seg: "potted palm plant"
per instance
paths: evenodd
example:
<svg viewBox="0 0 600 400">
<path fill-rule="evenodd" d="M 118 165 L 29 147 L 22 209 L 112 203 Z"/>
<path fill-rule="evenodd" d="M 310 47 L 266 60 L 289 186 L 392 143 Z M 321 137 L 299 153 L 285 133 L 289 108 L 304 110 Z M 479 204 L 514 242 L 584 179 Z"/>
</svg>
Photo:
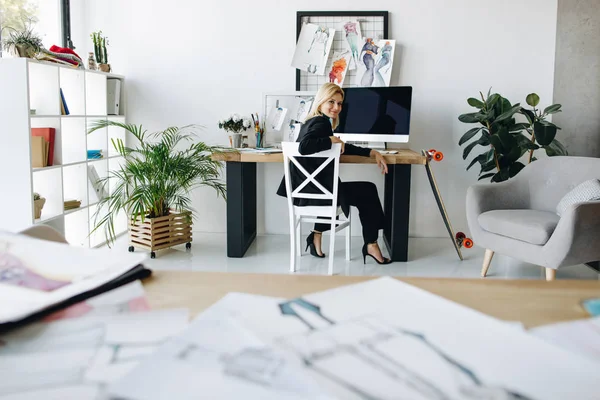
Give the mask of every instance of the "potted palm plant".
<svg viewBox="0 0 600 400">
<path fill-rule="evenodd" d="M 166 248 L 185 243 L 188 249 L 191 245 L 191 230 L 193 210 L 191 206 L 190 191 L 198 186 L 208 186 L 214 188 L 218 196 L 226 197 L 225 184 L 220 181 L 220 170 L 223 166 L 217 161 L 211 160 L 211 155 L 222 150 L 218 147 L 209 146 L 202 142 L 194 142 L 196 126 L 173 127 L 151 134 L 139 126 L 107 120 L 97 120 L 91 126 L 88 133 L 111 126 L 121 128 L 133 136 L 137 141 L 137 147 L 127 147 L 121 139 L 111 140 L 115 149 L 124 159 L 119 169 L 112 171 L 98 182 L 102 188 L 110 183 L 110 190 L 106 190 L 107 195 L 99 201 L 95 216 L 93 232 L 103 226 L 109 246 L 115 239 L 114 219 L 118 212 L 123 211 L 128 215 L 129 223 L 130 252 L 136 247 L 150 250 L 151 258 L 155 258 L 155 250 Z"/>
</svg>

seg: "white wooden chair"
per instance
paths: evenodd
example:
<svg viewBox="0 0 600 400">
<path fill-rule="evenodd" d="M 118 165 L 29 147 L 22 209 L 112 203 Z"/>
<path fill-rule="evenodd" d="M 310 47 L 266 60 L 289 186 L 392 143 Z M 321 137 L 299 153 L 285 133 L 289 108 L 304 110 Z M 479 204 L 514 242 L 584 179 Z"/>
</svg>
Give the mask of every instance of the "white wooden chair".
<svg viewBox="0 0 600 400">
<path fill-rule="evenodd" d="M 308 155 L 303 155 L 298 152 L 298 142 L 282 142 L 284 161 L 285 180 L 289 212 L 290 230 L 290 272 L 296 272 L 296 255 L 301 253 L 301 226 L 302 222 L 331 224 L 330 237 L 328 274 L 333 275 L 333 269 L 335 238 L 335 233 L 346 228 L 346 260 L 350 260 L 350 244 L 351 224 L 350 217 L 346 218 L 341 209 L 337 204 L 338 195 L 339 165 L 341 150 L 341 144 L 333 144 L 330 150 Z M 316 180 L 316 176 L 328 165 L 333 162 L 334 166 L 333 188 L 331 192 L 324 187 Z M 324 162 L 313 172 L 309 173 L 296 159 L 305 157 L 324 158 Z M 297 198 L 331 200 L 331 206 L 294 206 L 293 201 Z M 298 187 L 292 190 L 290 171 L 290 162 L 294 163 L 296 167 L 306 178 Z M 304 188 L 312 182 L 322 193 L 300 193 Z M 343 219 L 336 219 L 341 215 Z"/>
</svg>

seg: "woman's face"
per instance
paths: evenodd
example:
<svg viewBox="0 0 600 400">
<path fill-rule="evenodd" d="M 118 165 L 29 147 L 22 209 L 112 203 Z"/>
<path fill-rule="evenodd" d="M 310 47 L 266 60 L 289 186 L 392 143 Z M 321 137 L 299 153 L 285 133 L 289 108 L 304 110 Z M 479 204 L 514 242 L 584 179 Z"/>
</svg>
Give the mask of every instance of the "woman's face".
<svg viewBox="0 0 600 400">
<path fill-rule="evenodd" d="M 326 101 L 320 107 L 321 112 L 326 116 L 333 119 L 337 119 L 340 112 L 341 112 L 343 99 L 341 94 L 337 93 Z"/>
</svg>

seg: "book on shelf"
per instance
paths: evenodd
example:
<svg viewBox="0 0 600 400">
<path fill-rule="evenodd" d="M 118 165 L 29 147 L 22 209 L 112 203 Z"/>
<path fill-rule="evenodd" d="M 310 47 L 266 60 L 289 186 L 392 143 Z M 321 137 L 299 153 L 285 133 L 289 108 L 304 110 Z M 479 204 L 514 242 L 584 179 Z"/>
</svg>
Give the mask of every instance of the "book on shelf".
<svg viewBox="0 0 600 400">
<path fill-rule="evenodd" d="M 0 265 L 1 278 L 0 283 L 0 332 L 4 332 L 43 317 L 73 304 L 113 289 L 135 280 L 149 276 L 151 272 L 142 265 L 146 255 L 138 253 L 123 254 L 106 249 L 93 249 L 71 246 L 65 242 L 61 243 L 39 239 L 51 231 L 53 237 L 59 236 L 63 240 L 62 235 L 46 226 L 37 226 L 27 231 L 39 230 L 39 234 L 31 232 L 27 234 L 0 231 L 0 252 L 3 261 Z"/>
<path fill-rule="evenodd" d="M 55 135 L 56 131 L 55 128 L 49 127 L 41 127 L 39 128 L 31 128 L 31 133 L 33 137 L 39 136 L 43 137 L 48 144 L 48 155 L 46 159 L 46 166 L 52 166 L 54 159 L 54 151 Z"/>
<path fill-rule="evenodd" d="M 31 164 L 33 168 L 42 168 L 47 166 L 47 161 L 48 147 L 47 143 L 43 137 L 39 136 L 32 136 L 31 141 Z"/>
<path fill-rule="evenodd" d="M 91 150 L 87 150 L 87 158 L 90 159 L 100 159 L 104 157 L 103 154 L 103 150 L 95 149 Z"/>
<path fill-rule="evenodd" d="M 81 201 L 79 200 L 65 200 L 64 203 L 64 209 L 65 211 L 78 208 L 81 206 Z"/>
<path fill-rule="evenodd" d="M 70 114 L 65 98 L 63 93 L 62 88 L 60 88 L 60 92 L 61 108 L 61 115 L 70 115 Z"/>
</svg>

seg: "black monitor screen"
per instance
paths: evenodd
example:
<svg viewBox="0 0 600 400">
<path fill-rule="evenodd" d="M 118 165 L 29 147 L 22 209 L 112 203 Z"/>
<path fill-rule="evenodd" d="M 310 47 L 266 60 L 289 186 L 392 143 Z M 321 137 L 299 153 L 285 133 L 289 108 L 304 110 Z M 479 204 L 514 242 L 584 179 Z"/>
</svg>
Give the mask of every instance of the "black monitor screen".
<svg viewBox="0 0 600 400">
<path fill-rule="evenodd" d="M 340 133 L 381 134 L 409 135 L 412 87 L 378 87 L 374 88 L 344 88 L 345 93 L 342 110 L 339 117 L 339 124 L 335 132 Z"/>
</svg>

